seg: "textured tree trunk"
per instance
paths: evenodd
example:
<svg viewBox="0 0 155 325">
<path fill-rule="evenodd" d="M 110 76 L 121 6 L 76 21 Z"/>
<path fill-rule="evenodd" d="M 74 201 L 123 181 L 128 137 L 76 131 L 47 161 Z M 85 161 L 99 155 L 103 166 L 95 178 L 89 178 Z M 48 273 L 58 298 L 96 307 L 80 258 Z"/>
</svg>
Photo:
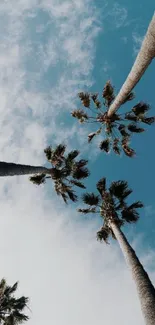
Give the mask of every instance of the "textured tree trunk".
<svg viewBox="0 0 155 325">
<path fill-rule="evenodd" d="M 119 92 L 114 101 L 109 108 L 108 115 L 109 117 L 115 113 L 121 105 L 127 96 L 132 90 L 141 78 L 147 68 L 155 56 L 155 13 L 150 23 L 146 34 L 141 47 L 134 64 L 127 78 Z"/>
<path fill-rule="evenodd" d="M 40 173 L 51 174 L 51 169 L 47 169 L 47 168 L 41 166 L 37 166 L 25 165 L 12 163 L 4 162 L 0 162 L 0 177 L 3 176 L 11 176 L 20 175 L 35 174 Z"/>
<path fill-rule="evenodd" d="M 141 305 L 141 307 L 145 321 L 146 325 L 155 325 L 155 289 L 152 284 L 147 274 L 139 260 L 135 252 L 130 245 L 122 232 L 118 226 L 113 222 L 111 222 L 110 225 L 111 229 L 112 229 L 115 236 L 118 241 L 123 254 L 127 263 L 127 264 L 131 270 L 133 278 L 136 284 L 137 289 Z"/>
</svg>

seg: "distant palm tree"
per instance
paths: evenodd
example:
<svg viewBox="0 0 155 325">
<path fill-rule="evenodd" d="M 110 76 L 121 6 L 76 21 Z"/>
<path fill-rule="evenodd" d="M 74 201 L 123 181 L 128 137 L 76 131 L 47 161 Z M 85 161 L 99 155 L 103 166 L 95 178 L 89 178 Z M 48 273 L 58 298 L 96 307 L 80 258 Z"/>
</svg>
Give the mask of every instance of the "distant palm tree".
<svg viewBox="0 0 155 325">
<path fill-rule="evenodd" d="M 52 168 L 48 168 L 40 166 L 34 166 L 26 165 L 4 162 L 0 162 L 0 176 L 13 176 L 18 175 L 37 174 L 30 177 L 30 181 L 38 185 L 45 183 L 46 179 L 50 178 L 54 181 L 56 193 L 62 197 L 66 203 L 69 198 L 74 202 L 78 201 L 77 200 L 77 196 L 73 190 L 73 187 L 76 186 L 82 188 L 86 187 L 79 180 L 83 179 L 89 176 L 89 171 L 86 166 L 89 161 L 82 159 L 78 161 L 75 160 L 77 156 L 78 156 L 80 152 L 76 150 L 69 152 L 65 158 L 64 154 L 66 149 L 65 145 L 60 144 L 54 149 L 51 147 L 49 147 L 44 150 L 47 159 L 52 166 Z"/>
<path fill-rule="evenodd" d="M 148 104 L 141 102 L 132 108 L 132 110 L 125 114 L 119 114 L 114 113 L 110 118 L 108 115 L 108 109 L 110 105 L 115 98 L 114 89 L 110 81 L 107 81 L 103 90 L 102 97 L 105 101 L 102 103 L 98 98 L 98 93 L 89 94 L 83 92 L 79 93 L 79 97 L 84 107 L 87 111 L 86 112 L 82 109 L 77 109 L 71 112 L 72 116 L 78 119 L 80 123 L 91 123 L 99 125 L 99 127 L 96 132 L 91 132 L 88 136 L 88 142 L 90 143 L 94 137 L 102 133 L 104 134 L 104 139 L 100 143 L 100 149 L 105 152 L 109 154 L 111 147 L 116 154 L 120 155 L 122 149 L 125 154 L 129 157 L 133 157 L 135 155 L 135 151 L 129 147 L 129 143 L 132 133 L 140 133 L 146 130 L 141 127 L 141 123 L 144 123 L 150 125 L 155 121 L 155 117 L 147 117 L 146 114 L 150 108 Z M 134 98 L 134 94 L 130 93 L 126 98 L 123 103 L 130 101 Z M 106 107 L 104 109 L 103 105 Z M 91 114 L 90 116 L 89 111 Z"/>
<path fill-rule="evenodd" d="M 61 195 L 66 204 L 68 199 L 72 200 L 73 202 L 77 202 L 77 196 L 73 190 L 73 187 L 76 186 L 81 188 L 85 188 L 84 184 L 80 180 L 88 177 L 90 173 L 87 167 L 88 160 L 82 159 L 78 161 L 75 161 L 76 157 L 81 153 L 77 150 L 70 151 L 65 157 L 64 154 L 66 149 L 65 145 L 60 144 L 54 149 L 50 146 L 45 149 L 44 151 L 46 155 L 47 160 L 51 163 L 52 167 L 50 170 L 50 176 L 46 176 L 46 173 L 44 173 L 30 177 L 30 181 L 37 185 L 45 183 L 46 179 L 50 178 L 54 181 L 55 189 L 57 195 Z"/>
<path fill-rule="evenodd" d="M 125 99 L 136 85 L 139 81 L 145 72 L 152 60 L 155 56 L 155 13 L 150 23 L 146 34 L 141 47 L 134 64 L 127 78 L 115 99 L 109 108 L 108 113 L 109 117 L 113 115 L 118 109 L 121 106 Z"/>
<path fill-rule="evenodd" d="M 138 208 L 142 208 L 143 204 L 139 201 L 133 203 L 128 205 L 126 201 L 127 197 L 132 193 L 132 190 L 128 188 L 128 183 L 124 181 L 120 181 L 112 182 L 108 190 L 106 184 L 106 179 L 102 178 L 97 184 L 97 188 L 99 195 L 92 193 L 85 193 L 82 198 L 84 203 L 90 207 L 82 209 L 78 209 L 78 211 L 85 214 L 90 213 L 99 213 L 103 219 L 103 225 L 97 233 L 97 239 L 101 241 L 103 240 L 108 244 L 108 239 L 110 235 L 117 240 L 128 265 L 131 270 L 133 278 L 135 282 L 137 289 L 140 301 L 143 314 L 147 325 L 151 325 L 155 324 L 155 289 L 152 284 L 147 274 L 139 260 L 135 252 L 130 245 L 127 240 L 121 229 L 125 222 L 130 223 L 134 223 L 138 221 L 139 215 L 137 211 Z"/>
<path fill-rule="evenodd" d="M 2 279 L 0 283 L 0 324 L 3 325 L 15 325 L 20 324 L 29 319 L 29 317 L 23 313 L 24 310 L 27 305 L 29 299 L 27 297 L 23 296 L 19 298 L 15 298 L 14 294 L 17 289 L 18 285 L 18 281 L 12 286 L 8 286 L 5 279 Z"/>
</svg>

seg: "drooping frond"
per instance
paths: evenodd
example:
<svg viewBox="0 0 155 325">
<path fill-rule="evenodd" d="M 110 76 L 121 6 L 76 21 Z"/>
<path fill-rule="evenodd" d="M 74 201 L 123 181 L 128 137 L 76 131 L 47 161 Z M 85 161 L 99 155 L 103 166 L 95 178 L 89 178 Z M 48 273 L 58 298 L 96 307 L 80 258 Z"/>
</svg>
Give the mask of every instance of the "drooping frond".
<svg viewBox="0 0 155 325">
<path fill-rule="evenodd" d="M 147 104 L 143 102 L 140 102 L 132 108 L 132 110 L 136 116 L 143 115 L 150 109 L 150 105 Z"/>
<path fill-rule="evenodd" d="M 76 168 L 81 168 L 87 165 L 88 164 L 88 160 L 82 159 L 80 159 L 80 160 L 76 162 Z"/>
<path fill-rule="evenodd" d="M 97 206 L 99 204 L 100 200 L 99 196 L 94 194 L 95 193 L 85 193 L 84 195 L 83 193 L 82 199 L 84 203 L 89 205 L 91 206 L 95 206 L 93 205 Z"/>
<path fill-rule="evenodd" d="M 99 146 L 100 150 L 105 151 L 107 153 L 109 153 L 110 149 L 110 141 L 108 138 L 102 141 L 101 142 Z"/>
<path fill-rule="evenodd" d="M 111 195 L 114 196 L 121 201 L 122 201 L 128 197 L 126 196 L 128 196 L 133 192 L 131 191 L 133 190 L 129 189 L 128 184 L 126 181 L 122 181 L 121 180 L 117 181 L 113 181 L 110 186 L 109 189 Z"/>
<path fill-rule="evenodd" d="M 123 209 L 121 212 L 122 216 L 122 220 L 123 219 L 128 223 L 133 223 L 137 222 L 139 218 L 139 214 L 138 213 L 135 209 L 131 209 L 127 208 L 128 209 Z"/>
<path fill-rule="evenodd" d="M 85 189 L 86 188 L 83 183 L 80 182 L 75 180 L 70 180 L 70 183 L 78 187 Z"/>
<path fill-rule="evenodd" d="M 114 92 L 114 88 L 111 83 L 110 81 L 111 80 L 107 81 L 104 87 L 103 91 L 102 96 L 105 100 L 105 106 L 109 107 L 112 102 L 113 101 L 115 97 Z"/>
<path fill-rule="evenodd" d="M 73 170 L 72 176 L 73 178 L 78 180 L 86 178 L 90 175 L 90 173 L 88 169 L 89 168 L 87 168 L 81 167 L 83 168 L 77 168 Z"/>
<path fill-rule="evenodd" d="M 120 150 L 119 143 L 119 139 L 117 138 L 116 137 L 113 141 L 113 145 L 112 146 L 113 150 L 116 154 L 120 155 Z"/>
<path fill-rule="evenodd" d="M 46 175 L 44 174 L 36 174 L 38 175 L 31 176 L 29 179 L 33 184 L 38 185 L 44 184 L 46 180 Z"/>
<path fill-rule="evenodd" d="M 71 201 L 76 202 L 77 200 L 77 196 L 74 191 L 73 191 L 71 186 L 66 185 L 64 182 L 60 181 L 55 181 L 55 190 L 57 194 L 57 195 L 61 195 L 65 203 L 67 203 L 68 197 Z"/>
<path fill-rule="evenodd" d="M 96 185 L 97 189 L 99 192 L 102 197 L 103 192 L 106 191 L 106 178 L 101 178 L 97 183 Z"/>
<path fill-rule="evenodd" d="M 130 132 L 141 133 L 145 131 L 145 129 L 143 128 L 138 127 L 133 123 L 132 123 L 128 125 L 128 129 Z"/>
<path fill-rule="evenodd" d="M 133 113 L 126 113 L 125 115 L 125 119 L 128 120 L 136 122 L 138 121 L 137 115 L 136 117 Z"/>
<path fill-rule="evenodd" d="M 44 148 L 44 152 L 48 161 L 51 161 L 52 155 L 52 149 L 49 145 L 45 150 Z"/>
<path fill-rule="evenodd" d="M 88 108 L 90 107 L 90 94 L 88 93 L 80 92 L 78 95 L 82 102 L 85 107 Z"/>
<path fill-rule="evenodd" d="M 91 207 L 93 208 L 82 209 L 78 209 L 77 211 L 84 214 L 92 213 L 96 213 L 97 212 L 95 207 Z"/>
<path fill-rule="evenodd" d="M 123 137 L 122 142 L 121 140 L 122 148 L 124 152 L 127 156 L 133 158 L 131 157 L 135 156 L 135 151 L 131 148 L 130 148 L 128 144 L 129 144 L 129 137 L 127 136 L 128 137 Z"/>
<path fill-rule="evenodd" d="M 147 117 L 141 117 L 141 121 L 146 124 L 150 125 L 154 123 L 155 121 L 155 115 L 154 117 L 150 117 L 146 118 Z"/>
<path fill-rule="evenodd" d="M 110 229 L 108 227 L 104 226 L 102 227 L 101 228 L 97 233 L 97 240 L 101 241 L 105 241 L 106 244 L 110 244 L 108 243 L 108 239 L 110 234 Z"/>
<path fill-rule="evenodd" d="M 135 202 L 129 206 L 128 205 L 128 209 L 132 209 L 143 208 L 144 206 L 144 205 L 141 201 L 137 201 Z"/>
<path fill-rule="evenodd" d="M 120 124 L 118 128 L 119 131 L 123 137 L 128 137 L 129 135 L 130 134 L 126 132 L 126 126 L 122 124 Z"/>
<path fill-rule="evenodd" d="M 71 112 L 71 114 L 72 116 L 78 119 L 80 123 L 84 123 L 87 119 L 88 120 L 89 117 L 88 116 L 82 109 L 77 109 Z"/>
</svg>

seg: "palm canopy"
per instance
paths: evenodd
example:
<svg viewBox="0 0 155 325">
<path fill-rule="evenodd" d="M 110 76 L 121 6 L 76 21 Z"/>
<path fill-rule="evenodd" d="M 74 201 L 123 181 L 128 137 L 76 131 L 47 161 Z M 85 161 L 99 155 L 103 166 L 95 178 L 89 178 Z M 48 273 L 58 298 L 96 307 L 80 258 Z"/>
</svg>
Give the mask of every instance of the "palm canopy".
<svg viewBox="0 0 155 325">
<path fill-rule="evenodd" d="M 17 289 L 18 285 L 18 281 L 12 286 L 8 286 L 5 279 L 2 279 L 0 283 L 0 324 L 5 325 L 16 325 L 28 320 L 30 318 L 22 312 L 27 307 L 28 299 L 27 297 L 23 296 L 19 298 L 15 298 L 14 294 Z"/>
<path fill-rule="evenodd" d="M 99 125 L 99 128 L 95 132 L 91 132 L 88 136 L 88 142 L 90 143 L 94 137 L 102 133 L 104 134 L 104 139 L 100 143 L 100 149 L 104 152 L 109 153 L 111 148 L 113 149 L 114 153 L 120 155 L 122 149 L 125 154 L 129 157 L 133 157 L 135 155 L 135 151 L 129 147 L 130 138 L 133 133 L 140 133 L 146 130 L 140 125 L 143 123 L 150 125 L 155 121 L 155 117 L 146 117 L 147 113 L 150 107 L 145 103 L 141 102 L 132 108 L 132 110 L 125 114 L 118 114 L 114 113 L 112 116 L 108 117 L 108 110 L 111 104 L 115 100 L 114 88 L 109 80 L 107 81 L 104 88 L 102 93 L 103 103 L 98 99 L 98 93 L 89 94 L 83 92 L 79 93 L 79 97 L 83 105 L 86 110 L 86 112 L 82 109 L 77 109 L 71 112 L 72 116 L 78 119 L 80 123 L 94 123 Z M 130 101 L 134 98 L 134 93 L 131 92 L 126 98 L 123 102 L 123 104 Z M 91 115 L 89 114 L 91 111 Z"/>
<path fill-rule="evenodd" d="M 88 208 L 81 208 L 77 211 L 85 214 L 90 213 L 99 213 L 103 220 L 103 225 L 101 229 L 97 233 L 97 237 L 99 240 L 103 240 L 107 242 L 110 235 L 115 238 L 114 234 L 110 226 L 110 222 L 115 222 L 119 227 L 123 226 L 125 222 L 132 223 L 136 222 L 139 218 L 139 214 L 137 211 L 138 208 L 142 208 L 143 206 L 142 202 L 140 201 L 135 202 L 130 205 L 128 205 L 126 201 L 128 197 L 133 191 L 128 187 L 128 182 L 120 180 L 118 181 L 113 181 L 110 185 L 108 190 L 106 184 L 106 177 L 99 180 L 96 186 L 99 193 L 100 194 L 88 193 L 83 194 L 82 199 L 85 204 L 88 205 Z"/>
<path fill-rule="evenodd" d="M 55 149 L 50 146 L 45 149 L 44 152 L 48 161 L 52 165 L 51 172 L 51 176 L 47 176 L 46 174 L 40 174 L 30 177 L 30 181 L 37 185 L 44 184 L 48 178 L 52 179 L 54 181 L 54 185 L 57 195 L 61 195 L 66 204 L 69 198 L 71 200 L 74 202 L 78 201 L 77 200 L 77 196 L 72 188 L 75 186 L 85 189 L 84 183 L 80 181 L 88 177 L 90 172 L 86 166 L 88 162 L 87 160 L 81 159 L 77 161 L 76 159 L 80 152 L 78 150 L 74 150 L 65 155 L 66 147 L 64 144 L 58 144 Z"/>
</svg>

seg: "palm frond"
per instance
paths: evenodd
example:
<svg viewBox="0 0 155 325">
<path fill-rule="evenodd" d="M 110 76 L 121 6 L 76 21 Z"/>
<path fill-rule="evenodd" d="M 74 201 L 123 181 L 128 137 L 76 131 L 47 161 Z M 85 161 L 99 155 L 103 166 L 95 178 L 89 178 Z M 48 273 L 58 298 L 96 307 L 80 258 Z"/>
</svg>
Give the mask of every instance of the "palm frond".
<svg viewBox="0 0 155 325">
<path fill-rule="evenodd" d="M 135 156 L 135 151 L 131 148 L 128 146 L 129 142 L 129 137 L 123 137 L 121 144 L 122 144 L 122 148 L 124 152 L 127 156 L 133 158 L 131 157 Z"/>
<path fill-rule="evenodd" d="M 90 143 L 95 136 L 100 134 L 102 130 L 102 128 L 100 128 L 95 132 L 93 132 L 88 135 L 88 143 Z"/>
<path fill-rule="evenodd" d="M 126 132 L 126 126 L 122 124 L 120 124 L 118 128 L 119 131 L 123 137 L 128 137 L 129 135 L 130 134 Z"/>
<path fill-rule="evenodd" d="M 141 201 L 137 201 L 135 202 L 129 206 L 128 207 L 129 211 L 130 209 L 133 210 L 131 209 L 143 208 L 144 206 L 144 205 Z"/>
<path fill-rule="evenodd" d="M 102 141 L 101 142 L 99 146 L 100 150 L 105 151 L 107 153 L 109 153 L 110 149 L 110 141 L 108 138 Z"/>
<path fill-rule="evenodd" d="M 59 157 L 62 158 L 64 154 L 66 149 L 66 145 L 62 144 L 59 144 L 59 146 L 58 144 L 53 152 L 53 156 L 55 156 L 59 158 Z"/>
<path fill-rule="evenodd" d="M 73 171 L 72 176 L 73 178 L 78 180 L 86 178 L 90 175 L 90 173 L 88 169 L 89 168 L 85 168 L 81 167 L 83 168 L 77 168 Z"/>
<path fill-rule="evenodd" d="M 92 213 L 96 213 L 97 212 L 95 207 L 91 207 L 93 208 L 82 209 L 78 209 L 77 211 L 84 214 Z"/>
<path fill-rule="evenodd" d="M 88 108 L 90 107 L 90 94 L 88 93 L 80 92 L 78 95 L 82 102 L 85 107 Z"/>
<path fill-rule="evenodd" d="M 142 117 L 140 118 L 141 122 L 142 122 L 149 125 L 153 124 L 155 121 L 155 115 L 154 117 L 150 117 L 146 118 L 147 117 Z"/>
<path fill-rule="evenodd" d="M 113 146 L 112 144 L 113 150 L 116 154 L 120 155 L 119 141 L 118 137 L 117 139 L 116 137 L 113 141 Z"/>
<path fill-rule="evenodd" d="M 77 150 L 72 150 L 74 151 L 70 151 L 67 156 L 66 159 L 67 160 L 71 161 L 75 159 L 79 154 L 80 152 Z"/>
<path fill-rule="evenodd" d="M 89 205 L 91 206 L 95 206 L 93 205 L 97 206 L 98 205 L 100 201 L 100 197 L 99 196 L 94 194 L 95 193 L 85 193 L 84 195 L 83 193 L 82 199 L 84 203 Z"/>
<path fill-rule="evenodd" d="M 89 117 L 88 116 L 82 109 L 77 109 L 71 112 L 71 114 L 72 116 L 78 119 L 80 123 L 84 123 L 87 119 L 88 120 Z"/>
<path fill-rule="evenodd" d="M 138 221 L 139 217 L 139 215 L 137 211 L 133 209 L 123 209 L 121 212 L 122 216 L 122 220 L 123 219 L 128 223 L 134 223 Z"/>
<path fill-rule="evenodd" d="M 138 121 L 138 117 L 134 115 L 133 114 L 132 112 L 130 113 L 131 112 L 125 114 L 125 119 L 136 122 Z"/>
<path fill-rule="evenodd" d="M 127 197 L 128 196 L 133 192 L 131 191 L 133 190 L 129 189 L 128 184 L 126 181 L 122 181 L 121 180 L 117 181 L 113 181 L 110 186 L 109 189 L 110 194 L 113 196 L 114 196 L 121 201 L 124 201 Z"/>
<path fill-rule="evenodd" d="M 110 244 L 108 242 L 108 240 L 110 233 L 110 229 L 108 227 L 104 226 L 97 232 L 97 240 L 101 241 L 105 241 L 106 244 Z"/>
<path fill-rule="evenodd" d="M 52 155 L 52 150 L 51 146 L 48 146 L 48 147 L 44 149 L 44 152 L 48 161 L 51 161 Z"/>
<path fill-rule="evenodd" d="M 107 191 L 106 190 L 106 178 L 101 178 L 97 183 L 96 185 L 97 189 L 99 192 L 102 197 L 103 192 Z"/>
<path fill-rule="evenodd" d="M 114 88 L 111 83 L 110 80 L 108 80 L 105 85 L 103 91 L 102 96 L 105 100 L 105 104 L 108 108 L 112 102 L 113 101 L 115 97 L 114 92 Z"/>
<path fill-rule="evenodd" d="M 150 108 L 150 105 L 147 104 L 143 102 L 140 102 L 132 108 L 132 110 L 136 116 L 142 115 L 146 113 Z"/>
<path fill-rule="evenodd" d="M 85 189 L 86 188 L 83 183 L 80 182 L 75 180 L 70 180 L 70 183 L 78 187 Z"/>
<path fill-rule="evenodd" d="M 145 129 L 143 128 L 138 127 L 133 123 L 132 123 L 128 125 L 128 130 L 131 132 L 137 133 L 141 133 L 145 131 Z"/>
<path fill-rule="evenodd" d="M 82 159 L 80 159 L 80 160 L 76 162 L 75 166 L 77 167 L 75 168 L 81 168 L 87 165 L 88 164 L 88 160 Z"/>
<path fill-rule="evenodd" d="M 36 174 L 38 175 L 31 176 L 29 179 L 33 184 L 38 185 L 44 184 L 46 180 L 46 175 L 44 174 Z"/>
</svg>

